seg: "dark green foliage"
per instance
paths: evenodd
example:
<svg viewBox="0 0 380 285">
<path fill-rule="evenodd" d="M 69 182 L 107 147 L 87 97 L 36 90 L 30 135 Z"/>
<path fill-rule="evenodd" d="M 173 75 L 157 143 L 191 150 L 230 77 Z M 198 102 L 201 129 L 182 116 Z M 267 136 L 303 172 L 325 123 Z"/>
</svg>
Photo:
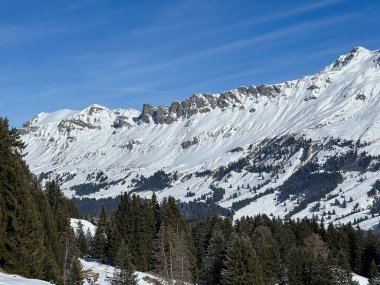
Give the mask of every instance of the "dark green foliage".
<svg viewBox="0 0 380 285">
<path fill-rule="evenodd" d="M 373 197 L 377 195 L 378 191 L 378 190 L 373 187 L 374 188 L 370 188 L 372 189 L 368 191 L 367 194 L 368 197 Z"/>
<path fill-rule="evenodd" d="M 123 179 L 116 180 L 108 182 L 104 182 L 109 178 L 107 176 L 99 175 L 99 171 L 96 177 L 96 182 L 98 183 L 85 183 L 77 185 L 70 187 L 70 189 L 75 191 L 76 195 L 80 196 L 87 195 L 98 192 L 102 189 L 110 189 L 108 188 L 112 186 L 121 183 L 123 183 Z"/>
<path fill-rule="evenodd" d="M 275 284 L 280 271 L 280 266 L 281 262 L 280 258 L 280 254 L 277 241 L 274 239 L 273 234 L 269 227 L 265 226 L 260 226 L 255 229 L 253 236 L 253 242 L 257 257 L 262 267 L 263 278 L 266 284 Z"/>
<path fill-rule="evenodd" d="M 174 280 L 172 279 L 178 280 L 179 284 L 184 284 L 184 282 L 189 282 L 193 280 L 192 267 L 192 249 L 190 243 L 189 236 L 185 229 L 181 229 L 180 226 L 174 228 L 171 224 L 162 223 L 161 225 L 155 241 L 155 252 L 154 259 L 155 266 L 154 271 L 169 281 Z"/>
<path fill-rule="evenodd" d="M 214 203 L 216 203 L 222 200 L 225 193 L 225 189 L 211 185 L 210 184 L 210 189 L 213 190 L 212 201 Z M 211 201 L 207 201 L 207 203 L 211 203 Z"/>
<path fill-rule="evenodd" d="M 255 253 L 250 239 L 246 237 L 241 237 L 235 236 L 231 241 L 228 246 L 227 250 L 224 264 L 224 268 L 222 271 L 222 280 L 221 284 L 226 285 L 233 285 L 237 284 L 246 285 L 264 285 L 264 283 L 261 268 Z"/>
<path fill-rule="evenodd" d="M 281 192 L 280 201 L 282 202 L 289 199 L 290 195 L 295 195 L 297 196 L 301 194 L 305 194 L 305 202 L 310 203 L 318 200 L 336 188 L 338 184 L 342 182 L 343 178 L 341 174 L 337 172 L 330 173 L 326 172 L 320 173 L 314 173 L 318 169 L 312 164 L 307 164 L 306 166 L 302 167 L 293 175 L 282 185 L 277 189 Z"/>
<path fill-rule="evenodd" d="M 55 182 L 51 182 L 46 185 L 46 191 L 43 192 L 38 182 L 30 172 L 20 154 L 24 146 L 15 129 L 8 130 L 8 120 L 0 118 L 0 267 L 11 273 L 21 274 L 27 277 L 39 278 L 53 282 L 58 285 L 63 283 L 63 276 L 67 273 L 68 267 L 64 267 L 68 260 L 76 257 L 76 252 L 73 233 L 70 227 L 69 218 L 77 215 L 75 207 L 64 196 Z M 70 241 L 65 244 L 65 240 Z M 65 254 L 67 248 L 67 256 Z"/>
<path fill-rule="evenodd" d="M 207 251 L 204 257 L 203 262 L 201 266 L 202 270 L 202 277 L 208 284 L 212 285 L 216 285 L 220 284 L 221 280 L 221 271 L 225 268 L 223 263 L 224 257 L 226 253 L 227 241 L 224 235 L 221 230 L 216 230 L 212 235 L 207 248 Z"/>
<path fill-rule="evenodd" d="M 185 203 L 181 202 L 179 206 L 183 214 L 189 222 L 190 221 L 198 221 L 203 220 L 210 217 L 217 216 L 232 217 L 232 214 L 233 215 L 231 211 L 218 205 L 214 203 L 208 204 L 209 203 L 197 202 L 191 202 Z"/>
<path fill-rule="evenodd" d="M 76 195 L 81 196 L 92 194 L 98 192 L 102 189 L 106 187 L 108 185 L 105 183 L 96 184 L 94 183 L 84 183 L 82 184 L 81 184 L 70 187 L 71 190 L 74 190 Z"/>
<path fill-rule="evenodd" d="M 135 183 L 135 189 L 131 192 L 138 192 L 147 190 L 158 191 L 156 190 L 161 190 L 169 186 L 170 186 L 171 182 L 172 182 L 173 178 L 170 174 L 166 174 L 164 171 L 160 170 L 147 178 L 141 175 L 139 178 L 136 178 L 132 179 L 132 182 Z"/>
<path fill-rule="evenodd" d="M 83 269 L 81 264 L 77 257 L 72 257 L 70 261 L 69 262 L 67 278 L 66 284 L 69 285 L 83 285 L 84 281 L 82 280 L 84 279 L 82 271 Z"/>
<path fill-rule="evenodd" d="M 378 160 L 378 157 L 373 157 L 369 155 L 364 152 L 360 153 L 360 154 L 353 150 L 348 152 L 343 155 L 336 155 L 328 159 L 323 167 L 327 171 L 342 171 L 346 172 L 353 171 L 358 171 L 362 173 L 367 170 L 372 160 Z"/>
<path fill-rule="evenodd" d="M 108 224 L 107 215 L 104 207 L 102 207 L 97 225 L 92 248 L 92 256 L 99 259 L 104 259 L 106 258 L 107 250 L 107 232 Z"/>
<path fill-rule="evenodd" d="M 89 253 L 89 248 L 88 241 L 83 229 L 83 225 L 80 220 L 78 223 L 78 227 L 76 233 L 76 237 L 77 247 L 81 256 L 82 257 L 86 257 Z"/>
<path fill-rule="evenodd" d="M 7 270 L 29 276 L 42 277 L 44 249 L 43 240 L 39 237 L 43 236 L 43 230 L 38 211 L 33 199 L 32 178 L 26 165 L 22 160 L 20 153 L 24 146 L 20 140 L 15 129 L 8 130 L 8 120 L 0 118 L 0 266 Z M 38 256 L 32 253 L 37 250 L 40 251 Z"/>
<path fill-rule="evenodd" d="M 242 158 L 235 162 L 232 162 L 225 166 L 220 167 L 214 174 L 213 177 L 214 179 L 219 181 L 223 179 L 226 175 L 232 171 L 241 172 L 241 170 L 245 167 L 249 165 L 249 160 L 246 158 Z"/>
<path fill-rule="evenodd" d="M 99 199 L 91 198 L 72 198 L 71 200 L 76 206 L 78 210 L 82 215 L 86 215 L 97 216 L 100 214 L 100 211 L 103 206 L 106 210 L 107 213 L 110 213 L 112 210 L 117 209 L 118 205 L 119 206 L 121 199 L 122 195 L 111 198 L 103 198 Z"/>
<path fill-rule="evenodd" d="M 132 256 L 125 241 L 123 240 L 120 245 L 118 250 L 116 262 L 116 266 L 113 279 L 112 282 L 113 285 L 138 285 L 137 276 L 134 271 L 135 271 L 134 266 L 132 262 Z"/>
</svg>

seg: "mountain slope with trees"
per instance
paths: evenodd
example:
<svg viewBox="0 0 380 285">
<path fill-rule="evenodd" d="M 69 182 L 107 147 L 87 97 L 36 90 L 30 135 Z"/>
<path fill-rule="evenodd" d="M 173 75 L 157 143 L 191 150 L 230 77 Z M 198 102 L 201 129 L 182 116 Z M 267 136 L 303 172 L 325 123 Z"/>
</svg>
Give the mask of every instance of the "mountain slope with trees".
<svg viewBox="0 0 380 285">
<path fill-rule="evenodd" d="M 377 225 L 380 220 L 377 184 L 380 172 L 380 83 L 380 52 L 356 47 L 316 74 L 277 84 L 242 87 L 218 94 L 196 94 L 185 100 L 173 102 L 170 106 L 152 106 L 146 103 L 140 112 L 129 109 L 111 109 L 95 104 L 81 111 L 46 113 L 39 114 L 18 131 L 27 146 L 24 152 L 26 160 L 40 181 L 58 180 L 66 196 L 75 198 L 79 205 L 89 202 L 95 204 L 91 199 L 110 199 L 108 205 L 116 206 L 121 192 L 136 193 L 149 199 L 154 191 L 159 201 L 170 195 L 184 202 L 183 208 L 195 219 L 207 216 L 214 212 L 237 219 L 243 216 L 263 213 L 285 219 L 303 217 L 323 219 L 339 223 L 356 223 L 367 229 Z M 119 196 L 115 201 L 110 200 Z"/>
</svg>

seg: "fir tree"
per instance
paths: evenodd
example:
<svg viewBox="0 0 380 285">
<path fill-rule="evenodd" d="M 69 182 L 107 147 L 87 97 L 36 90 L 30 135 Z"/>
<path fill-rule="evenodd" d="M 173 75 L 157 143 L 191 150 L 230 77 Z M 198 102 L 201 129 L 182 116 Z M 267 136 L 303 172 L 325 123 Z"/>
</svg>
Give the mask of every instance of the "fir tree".
<svg viewBox="0 0 380 285">
<path fill-rule="evenodd" d="M 19 137 L 15 129 L 8 130 L 8 120 L 0 118 L 0 215 L 0 266 L 8 271 L 21 274 L 28 277 L 35 277 L 39 278 L 43 277 L 44 257 L 46 253 L 46 249 L 43 238 L 44 234 L 43 229 L 31 189 L 33 179 L 29 171 L 20 154 L 24 146 Z"/>
<path fill-rule="evenodd" d="M 279 272 L 280 258 L 279 251 L 277 243 L 274 239 L 272 233 L 268 227 L 264 226 L 260 226 L 255 229 L 253 236 L 253 243 L 256 254 L 259 261 L 261 265 L 264 279 L 266 284 L 276 284 L 277 278 Z"/>
<path fill-rule="evenodd" d="M 224 236 L 221 231 L 217 229 L 218 230 L 214 231 L 210 240 L 209 245 L 207 248 L 207 252 L 204 258 L 202 268 L 203 274 L 203 278 L 208 284 L 212 285 L 216 285 L 220 284 L 221 280 L 221 272 L 224 267 L 223 260 L 225 254 L 226 246 L 226 240 Z"/>
<path fill-rule="evenodd" d="M 138 285 L 137 276 L 135 273 L 134 266 L 132 262 L 132 256 L 124 239 L 121 243 L 118 251 L 117 260 L 116 266 L 113 279 L 112 282 L 113 285 Z"/>
<path fill-rule="evenodd" d="M 369 285 L 380 285 L 380 277 L 378 273 L 378 267 L 373 259 L 371 262 L 369 273 Z"/>
<path fill-rule="evenodd" d="M 107 245 L 107 217 L 106 212 L 104 206 L 101 209 L 101 210 L 96 230 L 94 237 L 94 242 L 92 248 L 92 253 L 93 257 L 100 259 L 104 259 L 106 257 Z"/>
<path fill-rule="evenodd" d="M 80 262 L 77 257 L 73 256 L 70 260 L 69 265 L 67 269 L 68 270 L 67 275 L 67 279 L 66 284 L 69 285 L 83 285 L 84 281 L 83 280 L 84 278 L 82 270 L 83 270 L 82 266 Z"/>
<path fill-rule="evenodd" d="M 181 284 L 192 280 L 190 253 L 188 244 L 185 242 L 184 233 L 177 228 L 174 228 L 169 225 L 162 224 L 159 232 L 155 241 L 155 254 L 154 258 L 155 268 L 155 272 L 161 276 L 169 282 L 170 282 L 174 279 L 178 280 Z"/>
<path fill-rule="evenodd" d="M 259 264 L 255 253 L 251 243 L 250 239 L 246 237 L 234 237 L 230 243 L 227 250 L 225 262 L 225 268 L 222 272 L 222 280 L 221 284 L 226 285 L 234 285 L 238 284 L 243 285 L 263 285 L 264 283 L 260 264 Z"/>
<path fill-rule="evenodd" d="M 89 249 L 88 244 L 84 231 L 82 222 L 79 219 L 77 226 L 76 235 L 77 247 L 81 256 L 84 257 L 88 255 Z"/>
</svg>

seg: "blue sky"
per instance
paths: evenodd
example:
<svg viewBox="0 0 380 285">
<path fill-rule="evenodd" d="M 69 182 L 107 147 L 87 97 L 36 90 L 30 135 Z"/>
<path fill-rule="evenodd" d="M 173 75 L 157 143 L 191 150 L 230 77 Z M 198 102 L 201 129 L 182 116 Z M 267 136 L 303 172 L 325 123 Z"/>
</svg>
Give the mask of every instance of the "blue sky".
<svg viewBox="0 0 380 285">
<path fill-rule="evenodd" d="M 0 116 L 7 116 L 12 126 L 19 126 L 39 112 L 48 112 L 63 108 L 82 109 L 95 102 L 113 108 L 135 108 L 141 111 L 142 103 L 167 104 L 174 100 L 184 99 L 197 92 L 220 92 L 246 85 L 280 82 L 316 72 L 333 61 L 339 55 L 347 52 L 354 46 L 364 46 L 370 49 L 380 49 L 380 0 L 343 0 L 299 1 L 272 0 L 260 1 L 229 0 L 143 1 L 115 0 L 111 1 L 91 0 L 66 1 L 50 0 L 6 0 L 0 2 Z"/>
</svg>

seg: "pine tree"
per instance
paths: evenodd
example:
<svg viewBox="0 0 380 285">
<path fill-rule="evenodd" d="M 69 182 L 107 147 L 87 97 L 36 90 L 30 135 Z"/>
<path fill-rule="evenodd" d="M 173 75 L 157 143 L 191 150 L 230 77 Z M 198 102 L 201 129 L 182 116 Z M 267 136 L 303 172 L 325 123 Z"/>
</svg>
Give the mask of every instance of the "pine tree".
<svg viewBox="0 0 380 285">
<path fill-rule="evenodd" d="M 225 268 L 222 272 L 222 285 L 234 285 L 238 284 L 243 285 L 263 285 L 264 283 L 260 264 L 259 264 L 255 253 L 251 243 L 250 239 L 246 237 L 234 237 L 230 243 L 227 250 L 225 262 Z"/>
<path fill-rule="evenodd" d="M 132 262 L 132 256 L 125 241 L 123 240 L 120 245 L 117 257 L 117 261 L 113 279 L 112 282 L 113 285 L 138 285 L 137 276 L 135 273 L 134 266 Z"/>
</svg>

